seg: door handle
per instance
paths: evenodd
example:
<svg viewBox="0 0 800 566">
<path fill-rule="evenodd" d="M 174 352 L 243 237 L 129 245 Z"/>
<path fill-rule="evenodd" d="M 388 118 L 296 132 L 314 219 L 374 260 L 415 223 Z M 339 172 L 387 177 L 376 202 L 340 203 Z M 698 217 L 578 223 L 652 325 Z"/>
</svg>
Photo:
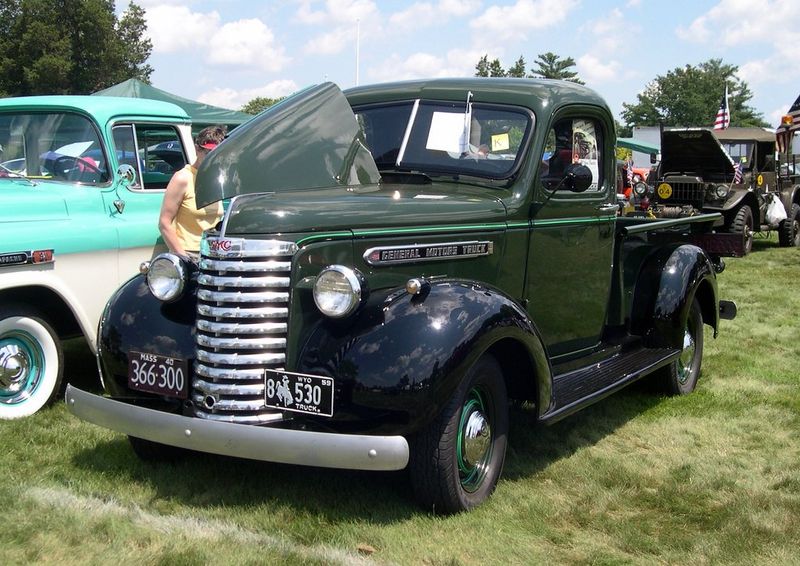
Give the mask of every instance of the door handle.
<svg viewBox="0 0 800 566">
<path fill-rule="evenodd" d="M 618 210 L 618 205 L 613 203 L 604 203 L 595 207 L 595 209 L 601 212 L 608 212 L 606 213 L 615 212 Z"/>
</svg>

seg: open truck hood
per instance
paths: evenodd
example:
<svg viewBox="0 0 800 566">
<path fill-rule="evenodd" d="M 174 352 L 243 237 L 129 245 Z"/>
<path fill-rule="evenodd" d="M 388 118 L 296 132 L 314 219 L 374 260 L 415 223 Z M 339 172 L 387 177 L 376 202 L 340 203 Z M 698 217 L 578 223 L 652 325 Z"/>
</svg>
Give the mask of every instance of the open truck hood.
<svg viewBox="0 0 800 566">
<path fill-rule="evenodd" d="M 662 132 L 661 147 L 661 170 L 663 174 L 673 173 L 678 174 L 694 174 L 708 180 L 718 177 L 728 177 L 734 174 L 734 162 L 722 146 L 714 133 L 710 130 L 695 128 L 681 129 L 666 130 Z"/>
<path fill-rule="evenodd" d="M 241 195 L 303 189 L 374 184 L 380 182 L 380 175 L 371 154 L 362 142 L 360 129 L 346 97 L 334 83 L 325 83 L 304 90 L 279 102 L 233 131 L 231 135 L 205 158 L 197 173 L 196 194 L 198 206 L 202 207 L 216 201 Z"/>
</svg>

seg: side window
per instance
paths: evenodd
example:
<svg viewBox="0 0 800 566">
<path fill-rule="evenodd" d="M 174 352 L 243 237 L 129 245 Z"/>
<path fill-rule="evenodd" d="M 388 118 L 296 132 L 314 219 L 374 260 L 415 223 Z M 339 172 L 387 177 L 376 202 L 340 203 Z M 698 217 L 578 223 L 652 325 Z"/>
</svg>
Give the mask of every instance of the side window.
<svg viewBox="0 0 800 566">
<path fill-rule="evenodd" d="M 568 166 L 572 164 L 581 164 L 587 166 L 592 173 L 592 182 L 588 191 L 598 191 L 602 186 L 601 174 L 603 170 L 602 155 L 602 130 L 598 122 L 592 119 L 576 118 L 567 118 L 556 121 L 548 133 L 541 161 L 541 179 L 544 186 L 550 190 L 556 189 L 561 182 Z"/>
<path fill-rule="evenodd" d="M 134 167 L 137 173 L 137 188 L 148 190 L 161 190 L 165 189 L 173 174 L 187 164 L 187 158 L 177 130 L 173 126 L 154 124 L 127 124 L 114 127 L 114 140 L 118 163 L 126 163 Z"/>
<path fill-rule="evenodd" d="M 136 157 L 137 153 L 134 133 L 132 124 L 126 125 L 118 125 L 113 127 L 112 131 L 115 154 L 119 165 L 126 164 L 132 166 L 136 172 L 136 181 L 135 188 L 141 188 L 142 173 L 139 161 Z"/>
</svg>

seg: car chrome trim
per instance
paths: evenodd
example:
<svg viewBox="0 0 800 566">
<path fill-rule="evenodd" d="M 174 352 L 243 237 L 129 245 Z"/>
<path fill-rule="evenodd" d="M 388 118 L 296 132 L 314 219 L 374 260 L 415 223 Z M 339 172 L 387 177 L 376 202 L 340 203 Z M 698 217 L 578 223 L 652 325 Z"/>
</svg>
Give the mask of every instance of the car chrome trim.
<svg viewBox="0 0 800 566">
<path fill-rule="evenodd" d="M 378 436 L 325 433 L 264 427 L 219 421 L 206 418 L 194 418 L 140 407 L 88 393 L 68 384 L 65 397 L 68 411 L 82 420 L 125 434 L 151 441 L 197 451 L 256 460 L 321 467 L 381 471 L 399 470 L 406 467 L 409 457 L 408 441 L 403 436 Z"/>
</svg>

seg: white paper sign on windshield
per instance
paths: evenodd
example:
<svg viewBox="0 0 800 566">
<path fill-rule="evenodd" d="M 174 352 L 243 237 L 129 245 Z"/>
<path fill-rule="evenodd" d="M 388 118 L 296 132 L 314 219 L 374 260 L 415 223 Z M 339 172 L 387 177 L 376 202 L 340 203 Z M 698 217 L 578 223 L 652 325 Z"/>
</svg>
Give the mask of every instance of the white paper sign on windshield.
<svg viewBox="0 0 800 566">
<path fill-rule="evenodd" d="M 463 152 L 466 145 L 465 138 L 465 119 L 463 113 L 434 112 L 432 117 L 431 124 L 425 149 L 459 153 Z"/>
</svg>

